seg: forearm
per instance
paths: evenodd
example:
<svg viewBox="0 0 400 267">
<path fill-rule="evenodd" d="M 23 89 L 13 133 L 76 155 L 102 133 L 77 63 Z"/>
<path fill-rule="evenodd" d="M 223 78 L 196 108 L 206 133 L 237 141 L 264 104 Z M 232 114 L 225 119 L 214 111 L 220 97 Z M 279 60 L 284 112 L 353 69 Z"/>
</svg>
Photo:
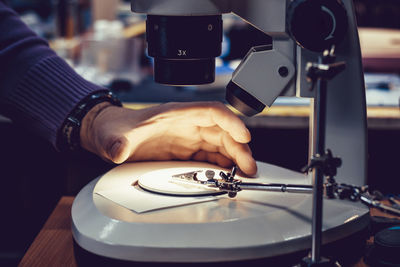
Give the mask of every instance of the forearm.
<svg viewBox="0 0 400 267">
<path fill-rule="evenodd" d="M 46 41 L 37 36 L 21 21 L 16 13 L 0 1 L 0 113 L 8 117 L 25 128 L 46 139 L 56 146 L 57 134 L 68 115 L 81 100 L 91 93 L 105 89 L 91 83 L 83 79 L 49 48 Z"/>
</svg>

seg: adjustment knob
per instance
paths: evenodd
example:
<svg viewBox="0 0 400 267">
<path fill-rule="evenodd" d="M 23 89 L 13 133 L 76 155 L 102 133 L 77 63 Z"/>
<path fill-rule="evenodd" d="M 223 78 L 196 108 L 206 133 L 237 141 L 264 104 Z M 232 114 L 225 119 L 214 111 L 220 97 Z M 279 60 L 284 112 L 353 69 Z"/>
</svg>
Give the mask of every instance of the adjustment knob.
<svg viewBox="0 0 400 267">
<path fill-rule="evenodd" d="M 321 52 L 329 48 L 333 45 L 337 45 L 344 39 L 348 26 L 347 12 L 341 0 L 293 0 L 288 7 L 287 16 L 287 22 L 288 32 L 298 45 L 306 49 L 316 52 Z"/>
</svg>

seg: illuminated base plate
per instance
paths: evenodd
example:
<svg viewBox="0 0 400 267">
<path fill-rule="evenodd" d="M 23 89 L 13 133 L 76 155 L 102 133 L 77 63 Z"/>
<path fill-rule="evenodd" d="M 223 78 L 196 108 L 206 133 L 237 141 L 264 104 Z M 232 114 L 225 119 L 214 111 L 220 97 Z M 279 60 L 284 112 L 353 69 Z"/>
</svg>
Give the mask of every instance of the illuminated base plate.
<svg viewBox="0 0 400 267">
<path fill-rule="evenodd" d="M 141 213 L 136 213 L 98 194 L 99 191 L 129 187 L 135 190 L 132 186 L 140 177 L 159 170 L 167 171 L 172 168 L 178 171 L 185 167 L 194 170 L 205 168 L 219 169 L 217 166 L 205 163 L 179 161 L 181 162 L 144 162 L 123 164 L 113 169 L 84 187 L 75 198 L 72 208 L 72 233 L 77 244 L 86 251 L 109 258 L 140 262 L 177 263 L 193 263 L 239 261 L 273 257 L 311 249 L 312 194 L 241 191 L 235 198 L 231 199 L 224 195 L 211 201 L 162 209 Z M 336 199 L 324 199 L 323 233 L 323 243 L 330 243 L 347 237 L 367 227 L 369 220 L 369 209 L 359 203 Z M 282 168 L 257 161 L 258 174 L 255 178 L 242 180 L 265 183 L 310 184 L 310 177 Z M 164 197 L 182 200 L 181 196 L 165 196 L 142 190 L 141 193 L 148 194 L 150 200 Z M 198 196 L 200 200 L 211 196 Z"/>
</svg>

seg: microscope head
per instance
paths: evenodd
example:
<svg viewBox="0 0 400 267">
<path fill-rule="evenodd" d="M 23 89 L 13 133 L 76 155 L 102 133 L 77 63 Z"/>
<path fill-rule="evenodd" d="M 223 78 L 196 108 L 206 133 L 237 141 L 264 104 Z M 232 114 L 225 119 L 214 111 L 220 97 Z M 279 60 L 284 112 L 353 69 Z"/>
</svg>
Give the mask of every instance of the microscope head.
<svg viewBox="0 0 400 267">
<path fill-rule="evenodd" d="M 273 47 L 253 47 L 234 73 L 231 82 L 227 85 L 226 99 L 233 106 L 247 116 L 251 116 L 260 112 L 267 106 L 271 106 L 277 97 L 284 92 L 295 83 L 296 67 L 295 49 L 296 45 L 308 50 L 320 52 L 341 40 L 347 28 L 346 13 L 341 0 L 301 0 L 281 1 L 259 0 L 252 1 L 224 0 L 131 0 L 132 12 L 147 14 L 147 29 L 148 55 L 154 58 L 154 77 L 156 82 L 171 85 L 191 85 L 211 83 L 215 80 L 215 58 L 221 54 L 222 34 L 222 19 L 221 14 L 232 12 L 259 29 L 272 36 L 274 41 Z M 289 44 L 280 48 L 280 44 L 285 42 Z M 261 20 L 265 24 L 258 24 Z"/>
</svg>

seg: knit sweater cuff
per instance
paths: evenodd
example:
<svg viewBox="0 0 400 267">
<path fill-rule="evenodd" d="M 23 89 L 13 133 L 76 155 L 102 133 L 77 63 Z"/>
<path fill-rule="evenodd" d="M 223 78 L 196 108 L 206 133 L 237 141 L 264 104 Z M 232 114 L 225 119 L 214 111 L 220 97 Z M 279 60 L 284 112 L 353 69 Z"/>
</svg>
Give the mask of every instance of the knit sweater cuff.
<svg viewBox="0 0 400 267">
<path fill-rule="evenodd" d="M 28 71 L 11 95 L 8 100 L 16 107 L 19 114 L 19 121 L 16 123 L 22 123 L 34 132 L 50 141 L 56 148 L 57 140 L 57 135 L 65 120 L 78 103 L 88 95 L 97 91 L 107 90 L 106 89 L 89 82 L 84 79 L 80 76 L 62 59 L 56 56 L 51 56 L 42 60 Z"/>
</svg>

